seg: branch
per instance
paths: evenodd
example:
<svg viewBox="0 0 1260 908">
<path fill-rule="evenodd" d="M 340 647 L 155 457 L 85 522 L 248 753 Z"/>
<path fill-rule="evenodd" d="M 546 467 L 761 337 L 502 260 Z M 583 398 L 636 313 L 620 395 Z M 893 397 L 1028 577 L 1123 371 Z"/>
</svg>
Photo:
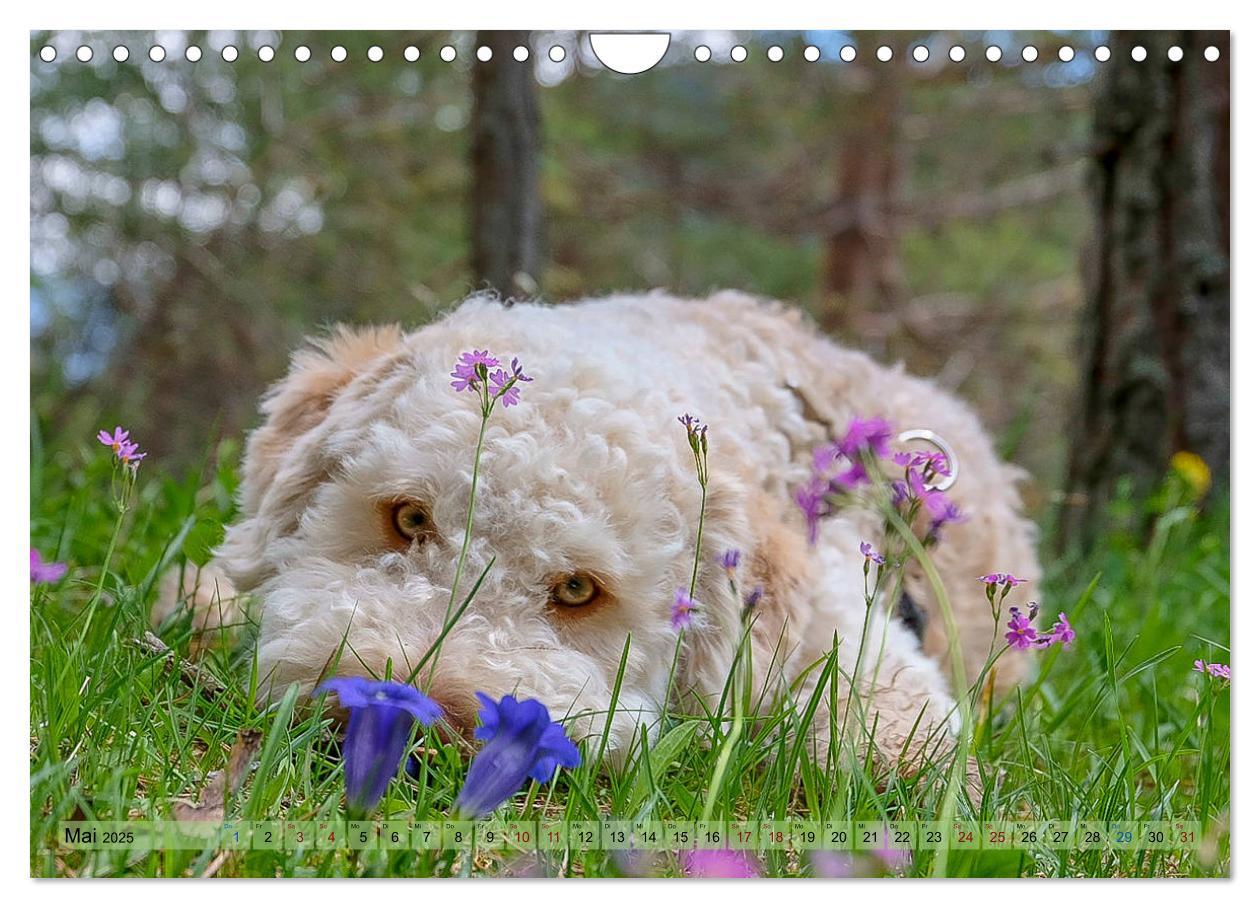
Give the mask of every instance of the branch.
<svg viewBox="0 0 1260 908">
<path fill-rule="evenodd" d="M 905 221 L 904 225 L 930 229 L 952 220 L 982 220 L 1012 209 L 1044 204 L 1082 185 L 1084 162 L 1078 160 L 1046 171 L 1014 179 L 987 191 L 962 193 L 933 201 L 929 200 L 904 207 L 900 214 Z"/>
<path fill-rule="evenodd" d="M 181 658 L 162 640 L 151 632 L 146 631 L 143 636 L 130 641 L 132 646 L 148 654 L 165 657 L 167 671 L 178 671 L 181 677 L 189 687 L 204 694 L 213 699 L 225 691 L 225 686 L 204 668 Z"/>
</svg>

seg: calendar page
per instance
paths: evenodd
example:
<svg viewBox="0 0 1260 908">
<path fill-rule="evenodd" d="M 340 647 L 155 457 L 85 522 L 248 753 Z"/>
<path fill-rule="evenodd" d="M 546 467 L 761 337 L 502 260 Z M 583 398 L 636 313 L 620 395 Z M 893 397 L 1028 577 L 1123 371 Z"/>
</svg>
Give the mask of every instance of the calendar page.
<svg viewBox="0 0 1260 908">
<path fill-rule="evenodd" d="M 318 30 L 269 14 L 271 29 L 31 29 L 29 52 L 29 774 L 31 877 L 814 878 L 1078 878 L 1231 876 L 1231 34 L 1226 31 L 846 27 L 844 10 L 819 11 L 816 28 L 506 30 L 533 15 L 520 10 L 487 28 Z"/>
</svg>

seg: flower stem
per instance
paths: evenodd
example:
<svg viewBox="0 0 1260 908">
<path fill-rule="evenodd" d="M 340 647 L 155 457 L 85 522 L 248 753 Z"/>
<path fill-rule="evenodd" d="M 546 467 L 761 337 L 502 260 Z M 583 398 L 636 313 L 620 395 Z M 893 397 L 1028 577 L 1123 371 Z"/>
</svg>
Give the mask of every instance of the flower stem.
<svg viewBox="0 0 1260 908">
<path fill-rule="evenodd" d="M 456 600 L 463 569 L 470 546 L 474 520 L 476 492 L 478 487 L 480 462 L 488 420 L 488 413 L 482 419 L 475 451 L 471 483 L 466 516 L 465 535 L 456 567 L 447 609 L 447 617 Z"/>
<path fill-rule="evenodd" d="M 97 584 L 89 604 L 94 605 L 99 600 L 103 593 L 103 589 L 110 565 L 120 534 L 127 510 L 126 505 L 119 505 L 119 515 L 114 525 L 104 558 L 101 572 Z"/>
<path fill-rule="evenodd" d="M 698 572 L 701 556 L 701 549 L 705 510 L 707 499 L 707 479 L 698 454 L 696 455 L 697 473 L 701 489 L 701 500 L 693 560 L 693 568 L 690 581 L 688 596 L 693 602 L 698 576 Z M 678 632 L 673 659 L 667 681 L 663 705 L 663 711 L 668 713 L 683 637 L 687 629 L 683 628 Z"/>
<path fill-rule="evenodd" d="M 126 497 L 116 499 L 119 512 L 107 547 L 98 581 L 83 613 L 83 625 L 76 644 L 72 652 L 77 652 L 82 648 L 90 631 L 96 608 L 102 598 L 104 586 L 109 572 L 109 567 L 119 539 L 128 508 Z M 73 660 L 67 660 L 59 681 L 64 677 L 66 671 L 75 664 Z M 125 495 L 129 495 L 129 489 L 126 490 Z"/>
<path fill-rule="evenodd" d="M 476 495 L 478 484 L 480 463 L 489 416 L 489 407 L 484 407 L 477 442 L 475 448 L 470 490 L 466 512 L 465 534 L 456 565 L 449 598 L 443 621 L 443 627 L 446 627 L 455 604 L 464 567 L 470 547 L 474 520 Z M 433 652 L 429 675 L 429 683 L 431 683 L 441 649 L 441 639 Z"/>
<path fill-rule="evenodd" d="M 707 500 L 707 483 L 701 483 L 701 499 L 693 562 L 693 567 L 688 594 L 690 598 L 694 598 L 698 575 L 698 570 L 701 558 L 701 547 L 705 518 L 705 511 Z"/>
</svg>

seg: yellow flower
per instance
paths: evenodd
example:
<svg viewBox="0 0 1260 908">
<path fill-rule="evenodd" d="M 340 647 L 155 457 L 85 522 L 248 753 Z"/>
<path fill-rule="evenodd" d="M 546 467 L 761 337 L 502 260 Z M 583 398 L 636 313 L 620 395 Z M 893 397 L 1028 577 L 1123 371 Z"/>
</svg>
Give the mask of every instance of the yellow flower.
<svg viewBox="0 0 1260 908">
<path fill-rule="evenodd" d="M 1203 498 L 1211 485 L 1211 470 L 1203 459 L 1195 453 L 1188 451 L 1179 451 L 1171 458 L 1171 467 L 1193 490 L 1197 498 Z"/>
</svg>

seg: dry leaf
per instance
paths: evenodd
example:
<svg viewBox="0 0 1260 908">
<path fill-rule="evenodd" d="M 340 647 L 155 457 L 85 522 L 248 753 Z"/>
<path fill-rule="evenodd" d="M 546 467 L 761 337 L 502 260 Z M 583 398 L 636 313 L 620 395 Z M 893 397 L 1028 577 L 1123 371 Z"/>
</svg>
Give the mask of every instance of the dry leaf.
<svg viewBox="0 0 1260 908">
<path fill-rule="evenodd" d="M 180 801 L 175 804 L 172 812 L 175 819 L 181 821 L 223 821 L 225 814 L 225 805 L 227 798 L 238 790 L 248 773 L 250 765 L 259 748 L 262 738 L 261 732 L 253 730 L 240 731 L 230 752 L 225 769 L 212 772 L 207 777 L 201 792 L 199 805 L 194 805 L 187 801 Z"/>
</svg>

